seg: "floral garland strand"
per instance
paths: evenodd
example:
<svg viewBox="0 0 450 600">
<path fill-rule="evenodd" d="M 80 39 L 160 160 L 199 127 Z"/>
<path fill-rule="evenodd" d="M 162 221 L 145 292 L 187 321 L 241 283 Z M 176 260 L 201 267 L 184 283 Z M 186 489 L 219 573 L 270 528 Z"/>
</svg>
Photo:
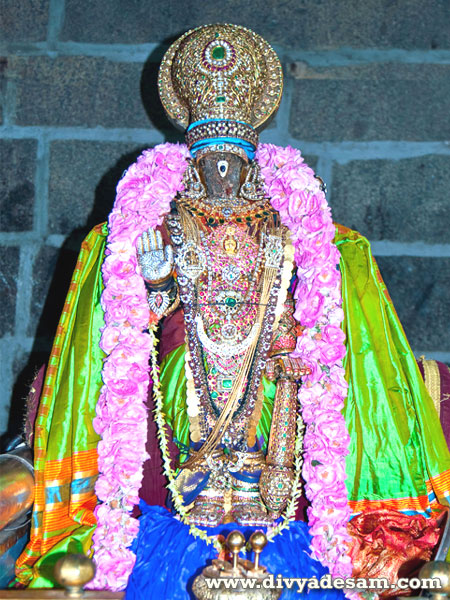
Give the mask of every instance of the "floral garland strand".
<svg viewBox="0 0 450 600">
<path fill-rule="evenodd" d="M 164 401 L 160 383 L 158 359 L 158 338 L 156 337 L 157 325 L 155 322 L 150 328 L 150 334 L 152 338 L 151 366 L 153 383 L 153 394 L 155 407 L 154 412 L 159 444 L 161 452 L 163 465 L 163 474 L 167 477 L 168 481 L 167 487 L 171 493 L 173 502 L 181 521 L 189 526 L 189 531 L 193 536 L 202 540 L 208 544 L 213 544 L 219 553 L 222 549 L 222 545 L 217 536 L 209 536 L 205 531 L 190 523 L 186 508 L 184 504 L 182 495 L 179 492 L 176 485 L 176 473 L 171 466 L 171 458 L 169 450 L 166 419 L 163 410 Z"/>
<path fill-rule="evenodd" d="M 96 408 L 95 429 L 102 438 L 98 445 L 98 458 L 99 476 L 95 486 L 96 495 L 102 503 L 98 505 L 95 512 L 98 524 L 93 537 L 94 556 L 97 569 L 96 576 L 90 587 L 96 589 L 109 589 L 113 591 L 124 589 L 135 562 L 135 554 L 128 549 L 138 532 L 139 522 L 129 514 L 139 501 L 138 493 L 142 483 L 143 465 L 148 456 L 145 449 L 147 434 L 147 410 L 146 405 L 150 381 L 149 360 L 152 344 L 151 336 L 146 332 L 150 316 L 144 282 L 138 271 L 135 246 L 137 238 L 148 228 L 154 228 L 162 223 L 163 215 L 169 211 L 171 201 L 182 188 L 182 179 L 188 154 L 186 147 L 167 143 L 144 152 L 128 170 L 118 185 L 116 201 L 109 219 L 109 233 L 102 271 L 105 288 L 101 300 L 106 319 L 100 345 L 107 355 L 102 372 L 103 386 Z"/>
<path fill-rule="evenodd" d="M 283 149 L 272 145 L 261 145 L 256 155 L 265 181 L 266 190 L 274 208 L 279 211 L 282 222 L 289 227 L 294 247 L 298 281 L 294 295 L 296 301 L 294 317 L 304 328 L 292 356 L 300 357 L 311 372 L 304 380 L 299 392 L 299 399 L 306 427 L 303 458 L 303 473 L 306 494 L 311 503 L 308 513 L 309 530 L 312 537 L 312 556 L 328 567 L 333 576 L 351 576 L 352 566 L 348 551 L 349 537 L 346 528 L 350 515 L 346 485 L 345 459 L 350 440 L 342 411 L 348 388 L 342 363 L 345 352 L 345 336 L 340 326 L 343 319 L 340 273 L 338 269 L 340 254 L 332 242 L 335 232 L 330 209 L 312 170 L 305 164 L 299 151 L 289 147 Z"/>
<path fill-rule="evenodd" d="M 137 535 L 139 522 L 129 515 L 138 498 L 146 452 L 146 399 L 150 381 L 149 360 L 155 341 L 153 326 L 148 333 L 149 314 L 144 283 L 138 272 L 135 250 L 136 240 L 146 229 L 160 225 L 176 193 L 181 191 L 188 150 L 182 145 L 164 144 L 145 152 L 128 170 L 118 186 L 117 198 L 109 220 L 109 233 L 103 271 L 105 288 L 101 299 L 106 319 L 100 345 L 107 355 L 102 373 L 104 384 L 99 398 L 94 426 L 102 438 L 98 447 L 99 476 L 95 491 L 101 503 L 96 510 L 98 525 L 93 538 L 97 575 L 91 587 L 124 590 L 136 557 L 128 548 Z M 350 559 L 346 555 L 348 538 L 345 529 L 349 516 L 345 483 L 345 458 L 349 438 L 341 412 L 346 393 L 346 385 L 341 360 L 345 353 L 343 334 L 339 327 L 342 320 L 338 250 L 331 244 L 334 232 L 329 208 L 311 169 L 305 165 L 299 151 L 270 145 L 259 145 L 258 157 L 269 197 L 290 230 L 298 271 L 295 316 L 305 328 L 295 351 L 312 370 L 301 389 L 299 396 L 306 425 L 303 475 L 311 505 L 309 512 L 313 556 L 329 568 L 332 574 L 344 576 L 351 573 Z"/>
</svg>

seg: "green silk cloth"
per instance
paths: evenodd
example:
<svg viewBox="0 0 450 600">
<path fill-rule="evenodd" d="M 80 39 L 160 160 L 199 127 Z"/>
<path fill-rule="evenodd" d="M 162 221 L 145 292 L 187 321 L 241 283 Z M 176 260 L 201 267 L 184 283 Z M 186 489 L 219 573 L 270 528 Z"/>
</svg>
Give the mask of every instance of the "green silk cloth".
<svg viewBox="0 0 450 600">
<path fill-rule="evenodd" d="M 346 462 L 347 482 L 350 505 L 355 513 L 367 508 L 391 508 L 404 511 L 427 511 L 438 503 L 449 505 L 450 456 L 436 409 L 423 381 L 415 359 L 370 249 L 368 241 L 358 233 L 339 226 L 335 241 L 341 255 L 342 293 L 345 318 L 343 327 L 347 340 L 347 352 L 344 362 L 349 389 L 344 411 L 345 420 L 351 437 L 350 452 Z"/>
<path fill-rule="evenodd" d="M 100 299 L 103 287 L 101 271 L 107 232 L 106 224 L 95 227 L 83 242 L 59 324 L 48 365 L 35 426 L 34 447 L 35 477 L 35 499 L 32 517 L 30 541 L 16 563 L 16 574 L 19 581 L 37 588 L 54 586 L 53 567 L 57 559 L 68 552 L 89 553 L 96 520 L 93 512 L 97 502 L 93 487 L 98 476 L 97 461 L 97 444 L 100 439 L 92 427 L 96 404 L 102 384 L 101 376 L 102 362 L 105 356 L 99 346 L 100 330 L 104 323 Z"/>
<path fill-rule="evenodd" d="M 350 506 L 355 513 L 367 508 L 388 507 L 406 511 L 428 511 L 438 503 L 448 504 L 450 457 L 437 414 L 371 253 L 368 241 L 355 232 L 338 226 L 335 241 L 341 255 L 342 290 L 345 319 L 343 326 L 347 339 L 345 366 L 349 389 L 344 413 L 351 439 L 350 452 L 347 458 L 347 484 Z M 87 551 L 95 524 L 93 515 L 95 474 L 91 458 L 99 439 L 92 426 L 96 403 L 101 386 L 101 372 L 104 355 L 98 346 L 103 317 L 100 301 L 102 283 L 100 270 L 104 255 L 106 226 L 97 226 L 84 243 L 58 331 L 47 374 L 35 435 L 36 496 L 30 542 L 18 561 L 17 573 L 19 580 L 33 587 L 52 587 L 54 583 L 48 569 L 62 553 L 75 547 Z M 161 366 L 161 381 L 165 397 L 165 413 L 177 441 L 189 445 L 185 401 L 184 347 L 180 346 L 165 357 Z M 264 381 L 265 399 L 257 433 L 267 441 L 275 388 L 273 384 Z"/>
</svg>

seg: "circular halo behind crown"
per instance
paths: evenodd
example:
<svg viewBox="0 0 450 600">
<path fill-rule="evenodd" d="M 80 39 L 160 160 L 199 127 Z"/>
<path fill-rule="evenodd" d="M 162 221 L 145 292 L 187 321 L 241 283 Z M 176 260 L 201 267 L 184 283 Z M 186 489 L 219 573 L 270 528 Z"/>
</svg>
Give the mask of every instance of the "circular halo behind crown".
<svg viewBox="0 0 450 600">
<path fill-rule="evenodd" d="M 194 122 L 206 120 L 229 120 L 250 125 L 254 128 L 260 128 L 277 110 L 281 100 L 283 81 L 281 64 L 274 50 L 264 39 L 247 28 L 229 24 L 204 25 L 187 32 L 171 45 L 164 56 L 159 73 L 158 84 L 161 101 L 170 119 L 184 129 Z"/>
</svg>

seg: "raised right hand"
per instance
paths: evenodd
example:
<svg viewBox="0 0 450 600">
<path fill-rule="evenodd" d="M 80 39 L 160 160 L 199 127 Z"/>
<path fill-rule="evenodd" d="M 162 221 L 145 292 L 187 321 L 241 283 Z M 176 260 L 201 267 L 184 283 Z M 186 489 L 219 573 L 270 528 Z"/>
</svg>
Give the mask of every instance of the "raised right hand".
<svg viewBox="0 0 450 600">
<path fill-rule="evenodd" d="M 160 231 L 150 229 L 142 234 L 138 239 L 136 245 L 138 263 L 144 280 L 150 284 L 156 284 L 168 279 L 172 275 L 174 262 L 173 257 L 173 250 L 171 245 L 164 245 Z"/>
</svg>

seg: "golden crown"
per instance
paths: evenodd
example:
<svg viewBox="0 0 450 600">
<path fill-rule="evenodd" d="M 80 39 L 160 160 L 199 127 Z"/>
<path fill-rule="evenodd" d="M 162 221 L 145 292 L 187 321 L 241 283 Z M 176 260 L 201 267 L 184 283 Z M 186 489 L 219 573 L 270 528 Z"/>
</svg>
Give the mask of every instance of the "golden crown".
<svg viewBox="0 0 450 600">
<path fill-rule="evenodd" d="M 247 28 L 229 24 L 213 24 L 199 27 L 186 33 L 170 46 L 163 59 L 160 69 L 158 85 L 162 103 L 170 118 L 183 128 L 195 122 L 212 119 L 216 120 L 240 122 L 251 126 L 238 131 L 236 136 L 251 137 L 251 129 L 259 127 L 277 110 L 281 99 L 283 83 L 281 64 L 272 47 L 262 38 Z"/>
</svg>

